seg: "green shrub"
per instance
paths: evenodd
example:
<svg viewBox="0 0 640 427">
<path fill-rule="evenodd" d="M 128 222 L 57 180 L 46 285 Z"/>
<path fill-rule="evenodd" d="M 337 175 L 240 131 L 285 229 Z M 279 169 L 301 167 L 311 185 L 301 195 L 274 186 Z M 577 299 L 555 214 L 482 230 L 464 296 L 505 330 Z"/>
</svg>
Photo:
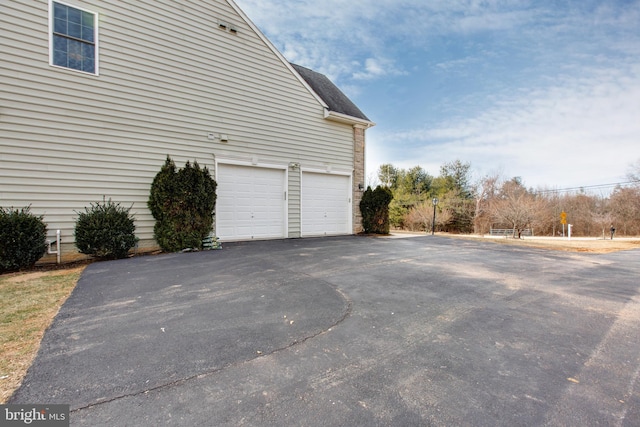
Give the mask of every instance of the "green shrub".
<svg viewBox="0 0 640 427">
<path fill-rule="evenodd" d="M 79 212 L 75 227 L 75 244 L 81 253 L 107 259 L 117 259 L 126 258 L 130 249 L 134 247 L 136 243 L 134 219 L 130 214 L 130 208 L 124 208 L 110 199 L 102 203 L 91 204 L 91 208 L 85 208 L 85 212 Z"/>
<path fill-rule="evenodd" d="M 36 216 L 30 212 L 30 206 L 19 210 L 0 208 L 0 273 L 8 271 L 12 271 L 30 267 L 46 253 L 46 239 L 47 229 L 42 216 Z"/>
<path fill-rule="evenodd" d="M 164 251 L 174 252 L 186 249 L 203 249 L 203 239 L 207 238 L 213 229 L 213 218 L 215 207 L 217 185 L 206 167 L 201 168 L 196 161 L 192 164 L 188 161 L 184 168 L 178 170 L 172 159 L 168 156 L 163 166 L 154 179 L 151 188 L 148 206 L 156 222 L 154 228 L 154 236 L 158 244 Z"/>
<path fill-rule="evenodd" d="M 360 203 L 360 208 L 363 219 L 363 226 L 365 233 L 382 234 L 389 234 L 389 205 L 393 197 L 390 189 L 386 187 L 377 186 L 375 190 L 371 190 L 371 186 L 367 188 Z"/>
</svg>

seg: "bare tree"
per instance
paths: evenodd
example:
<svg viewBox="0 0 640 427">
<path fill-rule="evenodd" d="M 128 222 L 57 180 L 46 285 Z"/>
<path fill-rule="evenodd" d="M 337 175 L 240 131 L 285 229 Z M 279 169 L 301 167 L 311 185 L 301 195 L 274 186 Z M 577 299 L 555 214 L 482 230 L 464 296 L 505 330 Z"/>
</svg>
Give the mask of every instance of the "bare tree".
<svg viewBox="0 0 640 427">
<path fill-rule="evenodd" d="M 483 234 L 490 230 L 491 222 L 491 205 L 495 200 L 500 184 L 500 177 L 497 173 L 493 175 L 488 175 L 482 178 L 473 186 L 475 203 L 475 208 L 473 221 L 475 234 Z"/>
<path fill-rule="evenodd" d="M 430 202 L 422 202 L 410 209 L 410 211 L 405 215 L 404 222 L 405 226 L 410 230 L 415 231 L 427 231 L 432 230 L 433 224 L 433 204 Z M 452 213 L 450 209 L 446 207 L 436 206 L 436 229 L 441 230 L 451 221 Z"/>
<path fill-rule="evenodd" d="M 613 216 L 610 209 L 610 200 L 604 197 L 599 197 L 596 201 L 595 210 L 591 212 L 592 217 L 592 221 L 596 223 L 598 227 L 602 229 L 602 234 L 603 240 L 606 237 L 605 230 L 607 230 L 612 226 L 614 221 Z"/>
<path fill-rule="evenodd" d="M 553 236 L 557 235 L 562 227 L 561 220 L 561 214 L 564 209 L 562 202 L 562 199 L 556 190 L 548 189 L 540 189 L 536 191 L 537 196 L 546 199 L 546 204 L 542 210 L 538 214 L 536 218 L 536 234 L 541 235 L 548 235 Z"/>
<path fill-rule="evenodd" d="M 420 202 L 409 210 L 404 217 L 403 222 L 408 229 L 412 231 L 425 231 L 431 228 L 433 212 L 433 208 L 431 204 L 427 205 L 427 202 Z"/>
<path fill-rule="evenodd" d="M 577 194 L 569 194 L 564 196 L 563 204 L 567 215 L 567 220 L 573 227 L 573 234 L 578 235 L 583 235 L 588 236 L 599 233 L 600 229 L 599 225 L 594 222 L 592 213 L 596 211 L 596 200 L 594 196 L 581 192 Z"/>
<path fill-rule="evenodd" d="M 381 184 L 378 174 L 372 172 L 367 175 L 366 180 L 366 184 L 364 184 L 368 187 L 374 188 Z"/>
<path fill-rule="evenodd" d="M 510 226 L 513 230 L 513 236 L 520 238 L 523 230 L 534 225 L 538 213 L 543 210 L 546 204 L 546 200 L 542 198 L 537 197 L 526 189 L 517 177 L 504 183 L 497 199 L 492 205 L 491 209 L 493 218 L 498 222 Z"/>
<path fill-rule="evenodd" d="M 640 186 L 640 158 L 633 163 L 629 166 L 628 170 L 627 177 L 630 181 L 634 181 L 636 182 L 636 186 Z"/>
<path fill-rule="evenodd" d="M 616 223 L 618 228 L 623 234 L 628 235 L 632 234 L 636 235 L 640 233 L 640 187 L 632 188 L 616 188 L 610 197 L 611 210 L 612 214 L 612 223 Z"/>
</svg>

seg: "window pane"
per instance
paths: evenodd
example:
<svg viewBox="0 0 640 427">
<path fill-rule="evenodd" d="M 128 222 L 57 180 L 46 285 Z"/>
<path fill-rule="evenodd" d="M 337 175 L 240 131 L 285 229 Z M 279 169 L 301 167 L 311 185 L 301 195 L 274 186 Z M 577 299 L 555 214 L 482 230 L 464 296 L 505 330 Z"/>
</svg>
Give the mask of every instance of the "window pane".
<svg viewBox="0 0 640 427">
<path fill-rule="evenodd" d="M 85 58 L 83 61 L 83 68 L 82 70 L 86 72 L 95 73 L 95 64 L 93 60 L 89 58 Z"/>
<path fill-rule="evenodd" d="M 86 58 L 93 59 L 95 54 L 95 49 L 93 45 L 84 43 L 86 44 L 83 44 L 83 56 L 86 60 Z"/>
<path fill-rule="evenodd" d="M 63 37 L 56 35 L 54 35 L 54 50 L 64 52 L 66 57 L 67 47 L 67 39 Z"/>
<path fill-rule="evenodd" d="M 67 67 L 68 67 L 68 56 L 66 51 L 62 51 L 54 50 L 53 64 L 58 66 Z"/>
<path fill-rule="evenodd" d="M 82 34 L 82 30 L 80 24 L 69 22 L 68 25 L 68 30 L 67 34 L 71 37 L 77 38 L 81 38 Z"/>
<path fill-rule="evenodd" d="M 79 59 L 82 55 L 82 43 L 78 41 L 69 39 L 68 42 L 68 49 L 69 55 L 73 56 L 77 56 Z"/>
<path fill-rule="evenodd" d="M 70 68 L 78 70 L 82 70 L 82 60 L 72 56 L 69 56 L 68 59 L 68 68 Z"/>
<path fill-rule="evenodd" d="M 68 65 L 68 52 L 67 54 L 68 49 L 67 45 L 68 43 L 66 38 L 59 36 L 54 36 L 54 50 L 53 61 L 54 65 L 62 66 L 67 67 Z"/>
<path fill-rule="evenodd" d="M 82 12 L 82 16 L 81 23 L 84 26 L 89 27 L 93 29 L 94 25 L 94 16 L 92 13 L 86 12 Z"/>
<path fill-rule="evenodd" d="M 82 28 L 82 32 L 81 36 L 82 40 L 84 40 L 90 42 L 94 42 L 94 31 L 93 27 L 88 27 L 83 25 Z"/>
<path fill-rule="evenodd" d="M 54 18 L 58 19 L 67 20 L 67 6 L 58 3 L 54 3 Z"/>
<path fill-rule="evenodd" d="M 82 43 L 78 41 L 72 40 L 68 40 L 68 67 L 80 70 L 82 69 L 82 57 L 83 59 L 82 50 Z"/>
<path fill-rule="evenodd" d="M 79 10 L 71 7 L 69 7 L 68 10 L 68 21 L 71 23 L 81 24 L 82 15 L 82 11 Z"/>
<path fill-rule="evenodd" d="M 67 34 L 67 23 L 66 19 L 62 19 L 56 18 L 54 21 L 54 32 L 62 34 Z"/>
</svg>

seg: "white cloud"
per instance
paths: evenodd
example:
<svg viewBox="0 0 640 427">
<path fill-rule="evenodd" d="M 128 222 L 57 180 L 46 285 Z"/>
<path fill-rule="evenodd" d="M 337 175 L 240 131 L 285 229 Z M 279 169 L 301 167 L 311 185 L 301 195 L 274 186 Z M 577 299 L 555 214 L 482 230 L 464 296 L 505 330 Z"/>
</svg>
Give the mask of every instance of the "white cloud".
<svg viewBox="0 0 640 427">
<path fill-rule="evenodd" d="M 584 77 L 575 79 L 568 77 L 559 80 L 546 89 L 536 88 L 524 89 L 500 100 L 494 107 L 474 117 L 452 122 L 444 122 L 433 128 L 412 129 L 402 132 L 374 135 L 374 142 L 368 146 L 381 151 L 375 156 L 369 156 L 368 169 L 378 169 L 374 161 L 387 162 L 383 158 L 400 158 L 396 166 L 431 165 L 430 173 L 437 173 L 439 165 L 457 159 L 468 161 L 485 172 L 498 168 L 504 169 L 506 174 L 522 177 L 529 186 L 574 186 L 611 183 L 623 180 L 628 165 L 640 157 L 640 62 L 620 68 L 599 68 L 590 70 Z M 391 152 L 389 147 L 396 146 L 410 147 L 401 154 Z"/>
<path fill-rule="evenodd" d="M 513 10 L 514 1 L 477 1 L 473 0 L 457 1 L 389 0 L 326 0 L 320 5 L 314 0 L 293 0 L 285 2 L 270 0 L 235 0 L 239 5 L 290 61 L 309 67 L 338 79 L 344 77 L 359 80 L 370 80 L 391 75 L 403 75 L 404 71 L 400 63 L 402 52 L 397 50 L 399 45 L 413 46 L 430 45 L 433 38 L 445 33 L 460 32 L 466 33 L 517 27 L 531 18 L 531 12 L 525 9 L 502 11 L 506 4 Z"/>
<path fill-rule="evenodd" d="M 353 73 L 353 79 L 358 80 L 369 80 L 382 77 L 389 75 L 405 75 L 407 72 L 402 71 L 396 67 L 392 60 L 380 58 L 367 58 L 365 61 L 364 70 Z"/>
</svg>

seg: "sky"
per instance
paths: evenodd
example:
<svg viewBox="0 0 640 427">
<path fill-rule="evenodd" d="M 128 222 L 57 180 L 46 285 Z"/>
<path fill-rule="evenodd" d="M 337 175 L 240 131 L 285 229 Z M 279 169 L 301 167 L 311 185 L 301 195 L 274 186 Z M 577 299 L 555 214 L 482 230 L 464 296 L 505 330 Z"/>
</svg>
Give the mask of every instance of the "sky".
<svg viewBox="0 0 640 427">
<path fill-rule="evenodd" d="M 325 74 L 377 125 L 366 132 L 366 175 L 372 180 L 382 163 L 406 169 L 419 165 L 433 176 L 439 176 L 441 165 L 457 160 L 470 163 L 474 179 L 497 174 L 505 178 L 520 177 L 527 187 L 564 189 L 624 182 L 631 165 L 640 159 L 640 0 L 553 0 L 235 0 L 238 5 L 289 61 Z"/>
</svg>

